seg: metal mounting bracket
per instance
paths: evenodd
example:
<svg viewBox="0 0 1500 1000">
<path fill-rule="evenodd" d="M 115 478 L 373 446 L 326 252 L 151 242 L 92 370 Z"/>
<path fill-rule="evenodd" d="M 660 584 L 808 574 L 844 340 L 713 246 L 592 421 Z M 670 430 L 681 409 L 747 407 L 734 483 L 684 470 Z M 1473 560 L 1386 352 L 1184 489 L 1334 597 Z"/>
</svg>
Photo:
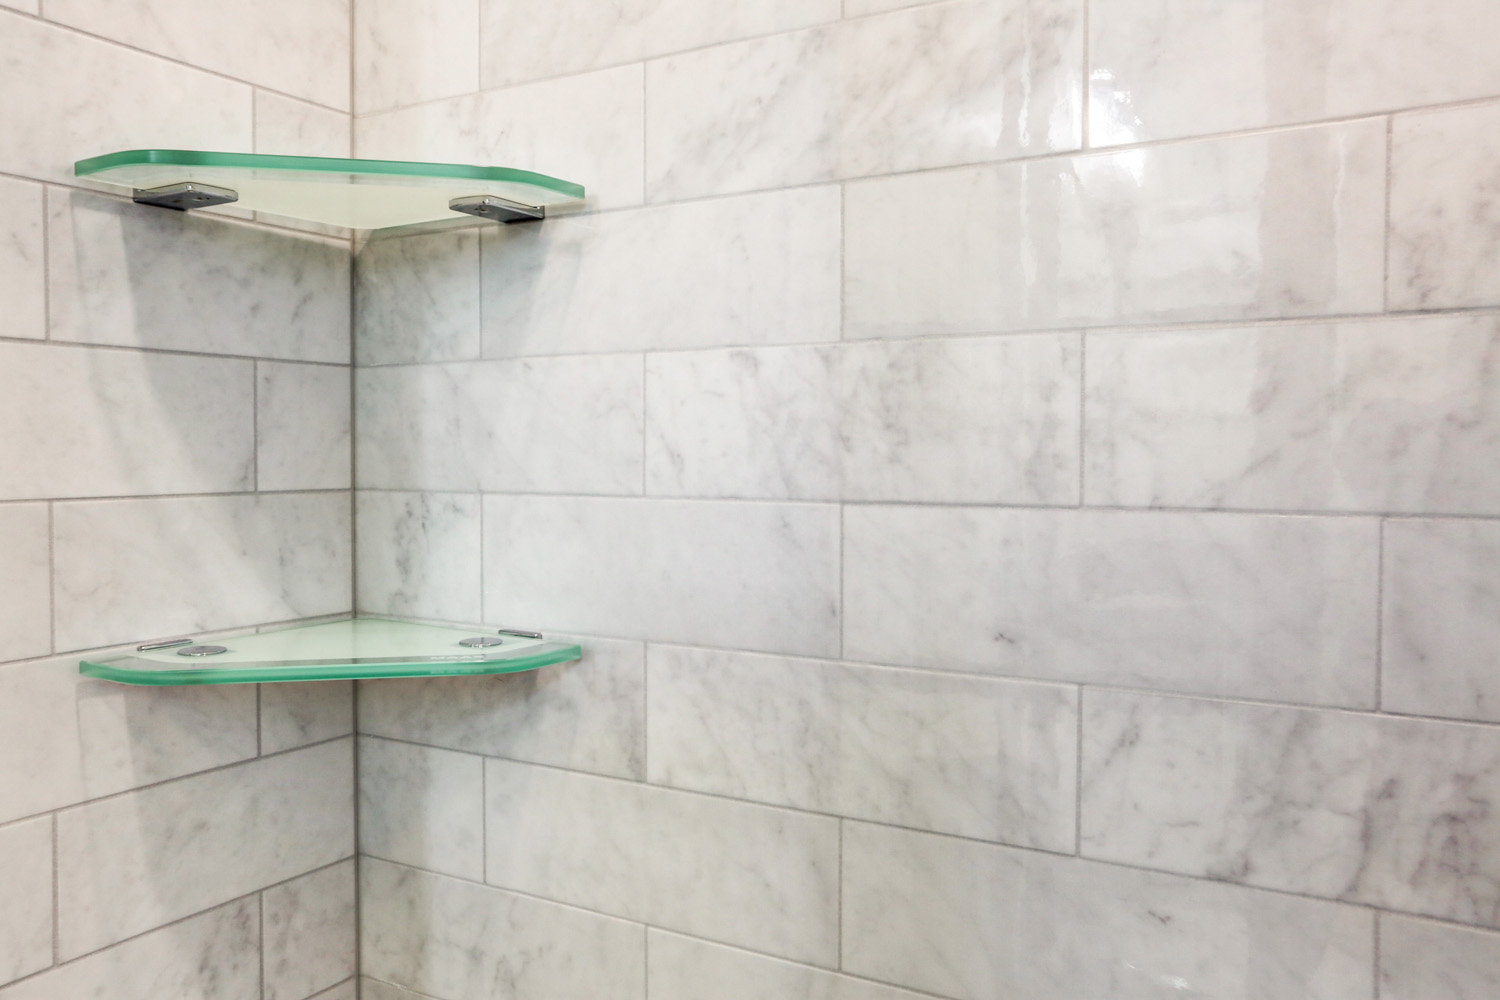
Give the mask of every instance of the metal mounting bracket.
<svg viewBox="0 0 1500 1000">
<path fill-rule="evenodd" d="M 492 195 L 455 197 L 448 205 L 451 210 L 489 220 L 508 224 L 539 221 L 546 217 L 545 207 L 529 206 Z"/>
<path fill-rule="evenodd" d="M 133 199 L 136 203 L 180 211 L 206 208 L 238 201 L 238 194 L 235 190 L 194 183 L 179 183 L 151 189 L 135 189 Z"/>
</svg>

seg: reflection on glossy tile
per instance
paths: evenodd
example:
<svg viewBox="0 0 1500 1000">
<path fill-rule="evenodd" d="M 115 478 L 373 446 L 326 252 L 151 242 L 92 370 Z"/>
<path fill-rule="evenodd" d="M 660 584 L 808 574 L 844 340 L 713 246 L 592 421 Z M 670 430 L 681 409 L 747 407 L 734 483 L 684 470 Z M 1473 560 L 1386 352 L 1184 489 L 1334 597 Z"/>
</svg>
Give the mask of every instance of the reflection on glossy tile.
<svg viewBox="0 0 1500 1000">
<path fill-rule="evenodd" d="M 357 606 L 361 613 L 469 622 L 481 619 L 482 550 L 479 495 L 360 491 L 356 496 L 358 586 Z"/>
<path fill-rule="evenodd" d="M 80 677 L 76 656 L 0 667 L 0 809 L 0 823 L 254 757 L 256 753 L 256 692 L 250 685 L 158 688 L 134 687 Z"/>
<path fill-rule="evenodd" d="M 858 337 L 969 333 L 1157 320 L 1206 320 L 1374 312 L 1382 309 L 1386 129 L 1372 121 L 1269 134 L 875 180 L 849 185 L 847 194 L 846 333 Z"/>
<path fill-rule="evenodd" d="M 45 504 L 0 505 L 0 607 L 6 610 L 0 617 L 0 661 L 43 655 L 51 651 L 51 599 L 49 515 Z"/>
<path fill-rule="evenodd" d="M 383 680 L 362 684 L 359 704 L 361 732 L 452 749 L 639 780 L 644 777 L 645 723 L 645 651 L 640 643 L 548 633 L 548 639 L 577 641 L 583 649 L 582 660 L 527 673 L 492 677 Z"/>
<path fill-rule="evenodd" d="M 40 339 L 46 337 L 45 298 L 45 255 L 43 231 L 43 190 L 41 186 L 0 177 L 0 301 L 5 302 L 5 310 L 0 316 L 0 337 Z"/>
<path fill-rule="evenodd" d="M 168 997 L 191 997 L 195 1000 L 259 1000 L 260 956 L 256 901 L 248 898 L 225 905 L 87 956 L 0 991 L 0 1000 L 163 1000 Z"/>
<path fill-rule="evenodd" d="M 347 494 L 328 493 L 69 503 L 54 506 L 57 648 L 79 649 L 175 634 L 187 634 L 269 621 L 284 621 L 347 612 L 350 607 L 350 503 Z"/>
<path fill-rule="evenodd" d="M 855 660 L 1336 705 L 1371 706 L 1374 700 L 1378 527 L 1375 519 L 1313 519 L 1254 515 L 1097 511 L 1039 511 L 966 508 L 850 507 L 845 512 L 845 657 Z"/>
<path fill-rule="evenodd" d="M 356 409 L 359 431 L 355 457 L 361 488 L 614 494 L 638 494 L 641 490 L 643 365 L 639 356 L 614 355 L 360 369 L 356 375 Z"/>
<path fill-rule="evenodd" d="M 1078 411 L 1080 351 L 1076 335 L 1059 335 L 649 355 L 647 361 L 647 491 L 655 495 L 1017 503 L 1021 505 L 1078 502 Z"/>
<path fill-rule="evenodd" d="M 500 228 L 487 233 L 484 244 L 485 354 L 499 356 L 832 341 L 839 339 L 840 196 L 837 187 L 823 187 L 552 221 L 545 226 Z"/>
<path fill-rule="evenodd" d="M 838 823 L 833 819 L 534 766 L 491 760 L 486 762 L 487 882 L 503 887 L 793 959 L 830 966 L 837 958 Z"/>
<path fill-rule="evenodd" d="M 265 957 L 264 1000 L 298 1000 L 350 978 L 356 971 L 356 922 L 355 863 L 352 859 L 266 890 L 262 897 Z"/>
<path fill-rule="evenodd" d="M 1500 304 L 1500 277 L 1492 264 L 1500 247 L 1500 183 L 1492 167 L 1500 150 L 1500 103 L 1443 111 L 1396 116 L 1393 123 L 1390 207 L 1390 307 L 1394 309 L 1432 309 Z"/>
<path fill-rule="evenodd" d="M 923 1000 L 918 995 L 902 990 L 840 976 L 830 972 L 650 929 L 647 933 L 649 1000 L 700 1000 L 704 997 L 724 1000 Z"/>
<path fill-rule="evenodd" d="M 286 364 L 262 362 L 257 365 L 257 480 L 260 491 L 346 489 L 350 487 L 351 410 L 350 371 L 343 367 Z"/>
<path fill-rule="evenodd" d="M 346 681 L 263 685 L 260 690 L 261 750 L 263 754 L 276 753 L 349 734 L 353 731 L 353 685 Z"/>
<path fill-rule="evenodd" d="M 364 737 L 359 740 L 359 845 L 361 853 L 475 881 L 484 879 L 483 800 L 483 761 L 479 756 Z"/>
<path fill-rule="evenodd" d="M 1393 0 L 1325 0 L 1319 3 L 1286 3 L 1264 0 L 1224 4 L 1135 0 L 1094 0 L 1090 9 L 1091 144 L 1108 145 L 1333 118 L 1500 94 L 1500 71 L 1491 55 L 1500 41 L 1500 30 L 1480 0 L 1437 0 L 1419 5 Z"/>
<path fill-rule="evenodd" d="M 246 361 L 131 352 L 78 349 L 69 345 L 0 343 L 0 498 L 111 496 L 150 493 L 229 492 L 252 487 L 254 416 L 252 365 Z"/>
<path fill-rule="evenodd" d="M 350 741 L 340 741 L 158 786 L 59 813 L 57 829 L 59 952 L 66 960 L 254 890 L 330 864 L 353 854 L 353 755 Z"/>
<path fill-rule="evenodd" d="M 649 778 L 653 783 L 977 838 L 1065 852 L 1074 850 L 1077 696 L 1072 688 L 653 645 L 649 650 Z"/>
<path fill-rule="evenodd" d="M 648 64 L 647 182 L 650 201 L 663 201 L 982 161 L 1080 146 L 1081 5 L 1071 0 L 1022 0 L 1014 3 L 962 0 L 671 57 Z"/>
<path fill-rule="evenodd" d="M 1380 919 L 1380 997 L 1384 1000 L 1486 1000 L 1500 994 L 1500 935 L 1392 915 L 1382 915 Z"/>
<path fill-rule="evenodd" d="M 354 4 L 354 100 L 356 113 L 364 114 L 471 92 L 479 89 L 479 56 L 473 33 L 479 23 L 480 0 L 426 0 L 417 8 L 402 0 L 362 0 Z M 513 23 L 509 28 L 514 37 L 534 38 L 536 30 L 529 25 L 519 32 Z"/>
<path fill-rule="evenodd" d="M 1500 810 L 1500 729 L 1291 708 L 1193 700 L 1090 690 L 1084 700 L 1081 848 L 1087 856 L 1493 926 L 1500 925 Z"/>
<path fill-rule="evenodd" d="M 523 622 L 539 630 L 571 629 L 596 634 L 824 656 L 838 652 L 840 510 L 830 505 L 486 496 L 485 501 L 485 619 Z"/>
<path fill-rule="evenodd" d="M 644 927 L 491 888 L 368 859 L 361 864 L 363 918 L 361 969 L 365 975 L 448 1000 L 491 1000 L 499 995 L 512 1000 L 554 1000 L 563 996 L 597 1000 L 643 1000 L 644 964 Z M 414 994 L 384 989 L 374 995 L 405 1000 Z"/>
<path fill-rule="evenodd" d="M 1146 1000 L 1181 996 L 1236 1000 L 1348 1000 L 1372 995 L 1373 915 L 1356 908 L 917 833 L 847 822 L 844 829 L 843 968 L 857 974 L 965 1000 L 1005 997 Z"/>
<path fill-rule="evenodd" d="M 355 338 L 356 364 L 367 365 L 477 358 L 480 352 L 479 232 L 466 230 L 457 232 L 374 239 L 364 245 L 355 259 L 357 334 Z"/>
<path fill-rule="evenodd" d="M 1173 333 L 1091 335 L 1087 343 L 1086 476 L 1089 503 L 1266 509 L 1500 513 L 1500 471 L 1491 459 L 1500 447 L 1500 418 L 1490 401 L 1500 383 L 1500 321 L 1492 317 L 1441 318 Z"/>
<path fill-rule="evenodd" d="M 347 364 L 349 353 L 349 261 L 347 244 L 184 213 L 148 210 L 125 201 L 82 192 L 53 189 L 49 192 L 49 246 L 52 337 L 58 340 Z"/>
<path fill-rule="evenodd" d="M 361 117 L 355 120 L 356 155 L 367 158 L 405 159 L 497 165 L 535 171 L 585 185 L 592 203 L 605 209 L 640 204 L 643 200 L 644 69 L 637 65 L 463 96 L 406 109 Z"/>
<path fill-rule="evenodd" d="M 0 885 L 5 887 L 0 894 L 0 985 L 48 967 L 52 964 L 52 819 L 44 817 L 0 828 Z"/>
</svg>

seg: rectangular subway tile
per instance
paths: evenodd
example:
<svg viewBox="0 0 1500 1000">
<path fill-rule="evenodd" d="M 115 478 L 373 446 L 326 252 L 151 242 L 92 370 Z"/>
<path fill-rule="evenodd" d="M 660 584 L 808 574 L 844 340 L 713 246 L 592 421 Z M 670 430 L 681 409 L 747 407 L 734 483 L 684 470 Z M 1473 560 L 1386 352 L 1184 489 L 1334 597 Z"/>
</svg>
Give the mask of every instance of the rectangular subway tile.
<svg viewBox="0 0 1500 1000">
<path fill-rule="evenodd" d="M 644 778 L 645 728 L 645 650 L 641 643 L 591 637 L 571 637 L 548 634 L 548 639 L 578 641 L 584 653 L 579 661 L 513 675 L 384 680 L 362 684 L 359 701 L 359 732 L 451 749 L 638 780 Z"/>
<path fill-rule="evenodd" d="M 57 816 L 59 952 L 64 959 L 79 956 L 184 916 L 351 856 L 354 850 L 353 750 L 351 741 L 340 741 L 178 781 L 64 811 Z"/>
<path fill-rule="evenodd" d="M 247 361 L 108 350 L 87 350 L 64 345 L 0 343 L 0 491 L 0 499 L 242 491 L 252 489 L 255 426 L 252 364 Z"/>
<path fill-rule="evenodd" d="M 1451 316 L 1286 327 L 1090 335 L 1086 344 L 1085 471 L 1089 504 L 1395 512 L 1500 513 L 1500 473 L 1490 459 L 1500 447 L 1500 417 L 1491 412 L 1490 399 L 1500 386 L 1500 318 Z"/>
<path fill-rule="evenodd" d="M 1373 995 L 1373 914 L 1358 908 L 864 824 L 844 824 L 843 970 L 963 1000 L 999 997 L 1158 998 L 1172 996 L 1214 997 L 1218 1000 L 1351 1000 Z"/>
<path fill-rule="evenodd" d="M 359 430 L 355 457 L 361 487 L 417 490 L 537 492 L 635 495 L 641 491 L 643 422 L 643 364 L 636 354 L 361 369 L 356 374 L 356 413 Z"/>
<path fill-rule="evenodd" d="M 845 977 L 827 971 L 650 929 L 647 933 L 649 1000 L 700 1000 L 705 997 L 724 1000 L 924 1000 L 921 996 L 903 990 Z"/>
<path fill-rule="evenodd" d="M 1382 622 L 1382 706 L 1386 711 L 1500 722 L 1500 573 L 1500 524 L 1488 521 L 1407 519 L 1387 521 L 1384 530 L 1384 604 Z"/>
<path fill-rule="evenodd" d="M 358 741 L 359 767 L 359 846 L 362 854 L 476 881 L 484 879 L 484 785 L 482 757 L 452 751 L 364 737 Z"/>
<path fill-rule="evenodd" d="M 1380 1000 L 1486 1000 L 1500 994 L 1500 935 L 1383 913 L 1380 918 Z"/>
<path fill-rule="evenodd" d="M 644 1000 L 644 928 L 628 922 L 463 881 L 367 859 L 361 863 L 362 974 L 382 981 L 372 995 L 393 1000 L 431 996 L 449 1000 L 491 1000 L 499 995 L 512 1000 L 557 1000 L 564 997 L 594 1000 Z"/>
<path fill-rule="evenodd" d="M 361 365 L 478 359 L 481 350 L 480 231 L 462 230 L 455 232 L 375 238 L 363 245 L 354 259 L 355 317 L 355 361 Z"/>
<path fill-rule="evenodd" d="M 1082 852 L 1085 856 L 1496 927 L 1500 921 L 1500 821 L 1492 804 L 1500 795 L 1500 729 L 1359 714 L 1090 690 L 1084 700 L 1081 817 Z"/>
<path fill-rule="evenodd" d="M 481 0 L 426 0 L 418 11 L 402 0 L 363 0 L 353 4 L 353 101 L 356 114 L 365 114 L 478 91 L 480 83 L 480 56 L 473 34 L 480 18 Z M 517 37 L 535 37 L 534 27 L 517 32 L 515 23 L 508 26 Z M 528 14 L 548 8 L 531 7 Z"/>
<path fill-rule="evenodd" d="M 0 1000 L 162 1000 L 168 997 L 190 997 L 196 1000 L 261 1000 L 259 931 L 255 899 L 237 901 L 156 930 L 60 966 L 8 988 L 0 988 Z"/>
<path fill-rule="evenodd" d="M 1075 844 L 1077 692 L 1067 687 L 652 645 L 649 651 L 648 756 L 651 783 L 1054 851 L 1073 852 Z"/>
<path fill-rule="evenodd" d="M 485 764 L 488 840 L 486 881 L 493 885 L 788 958 L 829 966 L 836 962 L 839 834 L 837 820 L 638 784 L 489 759 Z"/>
<path fill-rule="evenodd" d="M 657 354 L 647 358 L 647 493 L 654 495 L 1073 505 L 1078 501 L 1080 345 L 1076 334 Z"/>
<path fill-rule="evenodd" d="M 86 648 L 157 637 L 348 612 L 350 606 L 349 495 L 328 493 L 86 502 L 54 506 L 57 642 L 59 650 Z"/>
<path fill-rule="evenodd" d="M 44 195 L 42 186 L 0 177 L 0 300 L 6 303 L 4 314 L 0 316 L 0 337 L 41 339 L 46 337 L 44 210 Z"/>
<path fill-rule="evenodd" d="M 342 367 L 261 362 L 257 366 L 257 489 L 271 491 L 349 489 L 351 484 L 351 410 L 350 369 Z"/>
<path fill-rule="evenodd" d="M 1375 120 L 1299 130 L 857 182 L 847 188 L 846 335 L 853 337 L 896 337 L 1143 322 L 1229 320 L 1381 311 L 1384 273 L 1385 126 Z"/>
<path fill-rule="evenodd" d="M 653 202 L 986 161 L 1077 147 L 1081 144 L 1082 4 L 1074 0 L 959 0 L 669 57 L 647 64 L 647 192 Z"/>
<path fill-rule="evenodd" d="M 254 97 L 255 119 L 255 151 L 262 154 L 316 156 L 345 158 L 351 155 L 351 120 L 349 115 L 257 88 Z"/>
<path fill-rule="evenodd" d="M 45 816 L 0 828 L 0 897 L 0 985 L 47 968 L 52 964 L 53 927 L 52 874 L 53 869 L 52 818 Z"/>
<path fill-rule="evenodd" d="M 46 504 L 0 504 L 0 607 L 6 610 L 0 617 L 0 661 L 44 655 L 51 651 L 51 589 L 50 515 Z"/>
<path fill-rule="evenodd" d="M 264 967 L 263 1000 L 303 1000 L 318 992 L 348 980 L 356 973 L 356 862 L 352 859 L 265 890 L 262 896 Z"/>
<path fill-rule="evenodd" d="M 838 507 L 827 505 L 493 496 L 485 498 L 485 618 L 512 620 L 540 630 L 570 629 L 595 634 L 809 655 L 834 655 L 838 650 L 840 525 Z"/>
<path fill-rule="evenodd" d="M 362 977 L 359 987 L 361 1000 L 435 1000 L 432 997 L 375 979 L 367 977 Z"/>
<path fill-rule="evenodd" d="M 353 683 L 346 681 L 328 681 L 315 683 L 269 684 L 260 686 L 261 753 L 266 754 L 276 753 L 351 734 L 354 728 Z"/>
<path fill-rule="evenodd" d="M 547 227 L 495 228 L 483 237 L 483 306 L 486 356 L 498 357 L 633 350 L 838 341 L 840 334 L 840 194 L 837 187 L 828 186 L 553 220 Z"/>
<path fill-rule="evenodd" d="M 480 495 L 471 494 L 359 491 L 355 499 L 358 573 L 356 603 L 361 613 L 458 621 L 478 621 L 481 617 L 482 548 Z"/>
<path fill-rule="evenodd" d="M 1057 680 L 1148 687 L 1198 693 L 1367 707 L 1374 702 L 1379 524 L 1373 519 L 1079 510 L 1005 510 L 974 508 L 849 507 L 845 512 L 845 657 L 849 659 Z"/>
</svg>

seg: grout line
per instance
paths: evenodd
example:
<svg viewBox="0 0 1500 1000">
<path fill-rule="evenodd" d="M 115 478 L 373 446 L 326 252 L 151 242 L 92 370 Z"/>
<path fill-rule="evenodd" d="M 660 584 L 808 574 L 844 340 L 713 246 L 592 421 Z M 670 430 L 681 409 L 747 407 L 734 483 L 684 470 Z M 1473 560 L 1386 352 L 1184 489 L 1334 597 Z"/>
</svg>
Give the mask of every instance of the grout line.
<svg viewBox="0 0 1500 1000">
<path fill-rule="evenodd" d="M 838 839 L 837 856 L 836 943 L 835 967 L 841 971 L 844 969 L 844 881 L 844 838 L 846 823 L 841 817 L 837 822 Z"/>
<path fill-rule="evenodd" d="M 1077 508 L 1085 508 L 1087 499 L 1086 476 L 1088 443 L 1087 432 L 1087 397 L 1088 393 L 1087 370 L 1087 352 L 1090 335 L 1086 332 L 1079 334 L 1079 380 L 1078 475 Z"/>
<path fill-rule="evenodd" d="M 60 877 L 59 828 L 58 813 L 51 813 L 52 869 L 52 911 L 51 930 L 52 936 L 51 967 L 55 967 L 61 963 L 60 946 Z"/>
<path fill-rule="evenodd" d="M 363 947 L 365 918 L 362 889 L 361 852 L 362 841 L 361 826 L 362 815 L 361 802 L 362 761 L 360 725 L 360 709 L 361 687 L 358 681 L 351 681 L 352 691 L 353 731 L 352 735 L 353 791 L 354 870 L 354 947 L 353 964 L 355 979 L 361 975 L 363 963 Z"/>
<path fill-rule="evenodd" d="M 347 367 L 344 362 L 329 362 L 313 360 L 185 350 L 179 349 L 63 340 L 0 336 L 0 344 L 45 346 L 52 349 L 121 352 L 139 354 L 197 358 L 240 362 L 255 361 L 329 368 L 340 368 Z"/>
<path fill-rule="evenodd" d="M 1091 86 L 1091 60 L 1092 56 L 1091 35 L 1091 0 L 1082 0 L 1081 6 L 1082 28 L 1082 84 L 1080 96 L 1080 131 L 1081 147 L 1087 151 L 1090 147 L 1090 120 L 1092 103 Z"/>
<path fill-rule="evenodd" d="M 250 493 L 257 497 L 261 494 L 260 481 L 260 397 L 261 382 L 260 377 L 261 360 L 253 360 L 251 366 L 252 441 Z"/>
<path fill-rule="evenodd" d="M 838 660 L 842 661 L 846 657 L 848 624 L 847 591 L 848 564 L 847 559 L 847 516 L 848 504 L 840 503 L 838 508 L 839 520 L 838 528 L 839 534 L 838 578 L 839 588 L 837 615 Z"/>
<path fill-rule="evenodd" d="M 42 341 L 51 341 L 53 333 L 52 310 L 51 242 L 52 238 L 51 211 L 51 187 L 43 183 L 42 188 L 41 222 L 42 238 L 42 269 L 43 313 L 44 323 Z"/>
<path fill-rule="evenodd" d="M 257 915 L 258 947 L 258 981 L 257 994 L 262 1000 L 266 1000 L 266 954 L 267 948 L 266 921 L 264 894 L 264 889 L 255 892 Z"/>
<path fill-rule="evenodd" d="M 644 643 L 642 651 L 642 758 L 640 784 L 651 784 L 649 761 L 649 753 L 651 741 L 650 712 L 650 697 L 649 693 L 653 643 Z"/>
<path fill-rule="evenodd" d="M 255 684 L 255 693 L 256 735 L 256 760 L 264 756 L 263 719 L 263 684 Z"/>
<path fill-rule="evenodd" d="M 56 528 L 55 503 L 48 501 L 46 505 L 47 516 L 49 615 L 49 654 L 54 656 L 58 654 L 57 630 L 59 595 L 56 550 Z"/>
<path fill-rule="evenodd" d="M 1382 992 L 1381 979 L 1382 970 L 1381 955 L 1381 943 L 1383 924 L 1383 911 L 1377 910 L 1374 915 L 1372 930 L 1373 942 L 1372 955 L 1373 961 L 1372 990 L 1372 1000 L 1380 1000 Z"/>
<path fill-rule="evenodd" d="M 651 432 L 649 380 L 650 382 L 649 357 L 644 351 L 640 356 L 641 366 L 641 422 L 642 426 L 641 449 L 641 497 L 650 496 L 648 469 L 649 458 L 648 449 L 648 441 Z"/>
<path fill-rule="evenodd" d="M 1379 524 L 1377 536 L 1376 590 L 1374 704 L 1377 711 L 1385 712 L 1383 683 L 1384 677 L 1384 642 L 1386 618 L 1385 597 L 1386 551 L 1386 533 L 1387 519 L 1382 519 Z"/>
<path fill-rule="evenodd" d="M 1075 703 L 1077 707 L 1076 722 L 1075 767 L 1075 816 L 1074 833 L 1075 839 L 1074 856 L 1082 858 L 1083 835 L 1083 759 L 1085 696 L 1085 689 L 1082 684 L 1076 688 Z"/>
</svg>

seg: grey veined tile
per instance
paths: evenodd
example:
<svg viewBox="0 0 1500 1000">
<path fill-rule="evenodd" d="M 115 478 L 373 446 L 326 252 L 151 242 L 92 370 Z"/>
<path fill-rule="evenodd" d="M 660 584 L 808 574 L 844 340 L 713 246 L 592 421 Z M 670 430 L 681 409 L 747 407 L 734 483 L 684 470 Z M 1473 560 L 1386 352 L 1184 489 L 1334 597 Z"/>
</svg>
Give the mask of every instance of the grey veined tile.
<svg viewBox="0 0 1500 1000">
<path fill-rule="evenodd" d="M 8 826 L 0 826 L 0 883 L 5 889 L 0 895 L 0 985 L 48 967 L 52 964 L 53 924 L 52 881 L 53 859 L 52 842 L 53 822 L 51 817 L 45 816 Z"/>
<path fill-rule="evenodd" d="M 262 362 L 257 365 L 257 489 L 267 491 L 348 489 L 351 484 L 351 405 L 350 369 L 343 367 Z"/>
<path fill-rule="evenodd" d="M 352 859 L 268 889 L 262 895 L 264 969 L 263 1000 L 301 1000 L 350 978 L 356 971 L 356 865 Z"/>
<path fill-rule="evenodd" d="M 6 609 L 0 619 L 0 661 L 43 655 L 51 652 L 51 602 L 50 515 L 46 504 L 0 504 L 0 606 Z"/>
<path fill-rule="evenodd" d="M 480 16 L 481 0 L 426 0 L 417 10 L 402 0 L 369 0 L 353 4 L 354 105 L 357 115 L 478 91 L 480 84 L 480 58 L 474 35 Z M 505 25 L 509 36 L 534 37 L 535 31 L 512 24 Z M 528 13 L 546 8 L 529 7 Z"/>
<path fill-rule="evenodd" d="M 1342 900 L 1500 928 L 1500 818 L 1492 805 L 1500 795 L 1500 729 L 1319 710 L 1197 700 L 1090 690 L 1084 698 L 1081 828 L 1084 856 Z"/>
<path fill-rule="evenodd" d="M 1380 997 L 1384 1000 L 1486 1000 L 1500 993 L 1500 935 L 1383 913 L 1380 917 Z"/>
<path fill-rule="evenodd" d="M 482 544 L 480 495 L 476 494 L 380 491 L 359 491 L 355 497 L 357 582 L 356 605 L 362 613 L 470 622 L 481 619 Z"/>
<path fill-rule="evenodd" d="M 648 1000 L 697 1000 L 710 996 L 717 1000 L 911 1000 L 923 1000 L 919 995 L 818 969 L 652 929 L 648 932 Z"/>
<path fill-rule="evenodd" d="M 40 339 L 46 337 L 45 296 L 45 246 L 43 236 L 44 200 L 42 186 L 0 177 L 0 300 L 6 303 L 4 315 L 0 317 L 0 337 Z"/>
<path fill-rule="evenodd" d="M 484 879 L 484 794 L 483 759 L 474 755 L 365 737 L 359 739 L 359 841 L 362 854 L 476 881 Z"/>
<path fill-rule="evenodd" d="M 372 239 L 363 245 L 354 260 L 356 306 L 354 347 L 356 364 L 369 365 L 472 359 L 480 356 L 480 233 L 471 229 L 448 233 L 435 233 Z"/>
</svg>

